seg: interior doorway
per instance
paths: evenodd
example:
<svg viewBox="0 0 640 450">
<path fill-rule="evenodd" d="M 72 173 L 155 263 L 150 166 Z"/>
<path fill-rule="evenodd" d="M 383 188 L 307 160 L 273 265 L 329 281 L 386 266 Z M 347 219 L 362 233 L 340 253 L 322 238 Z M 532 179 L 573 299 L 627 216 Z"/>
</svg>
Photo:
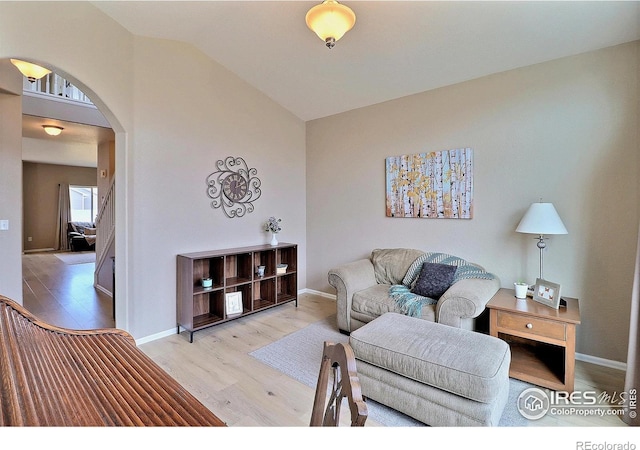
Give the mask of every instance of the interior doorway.
<svg viewBox="0 0 640 450">
<path fill-rule="evenodd" d="M 107 120 L 89 98 L 69 81 L 53 72 L 44 79 L 35 84 L 24 79 L 22 128 L 23 184 L 23 225 L 22 290 L 24 306 L 47 322 L 67 328 L 81 329 L 115 327 L 115 296 L 113 259 L 115 255 L 115 198 L 113 194 L 115 179 L 115 134 Z M 69 219 L 60 215 L 59 195 L 70 185 L 86 185 L 97 188 L 96 195 L 91 197 L 96 213 L 84 226 L 80 238 L 74 235 L 72 239 L 86 240 L 88 247 L 71 246 Z M 110 217 L 109 227 L 96 232 L 107 198 L 111 202 L 105 215 Z M 46 125 L 52 125 L 62 131 L 53 136 L 43 132 Z M 100 250 L 97 242 L 102 234 Z"/>
</svg>

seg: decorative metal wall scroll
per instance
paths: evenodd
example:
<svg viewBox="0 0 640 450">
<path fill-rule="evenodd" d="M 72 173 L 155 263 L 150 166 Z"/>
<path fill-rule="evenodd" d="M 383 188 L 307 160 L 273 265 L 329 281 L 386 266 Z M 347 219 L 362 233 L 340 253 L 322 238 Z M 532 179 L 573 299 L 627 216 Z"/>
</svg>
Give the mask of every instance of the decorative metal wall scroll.
<svg viewBox="0 0 640 450">
<path fill-rule="evenodd" d="M 207 194 L 212 200 L 211 204 L 212 208 L 222 208 L 227 217 L 231 218 L 236 217 L 241 217 L 254 210 L 253 202 L 259 198 L 261 194 L 260 186 L 261 182 L 257 176 L 257 170 L 254 168 L 249 169 L 243 158 L 239 157 L 228 157 L 223 160 L 218 160 L 216 166 L 218 170 L 207 177 Z"/>
<path fill-rule="evenodd" d="M 391 217 L 448 218 L 472 219 L 473 215 L 473 151 L 470 147 L 445 151 L 390 157 L 386 158 L 386 216 Z"/>
</svg>

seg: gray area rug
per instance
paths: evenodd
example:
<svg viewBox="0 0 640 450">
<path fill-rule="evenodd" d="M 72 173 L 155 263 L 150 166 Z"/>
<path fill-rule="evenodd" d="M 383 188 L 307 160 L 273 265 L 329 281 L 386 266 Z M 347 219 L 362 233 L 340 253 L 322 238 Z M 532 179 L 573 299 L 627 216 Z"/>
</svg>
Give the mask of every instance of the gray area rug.
<svg viewBox="0 0 640 450">
<path fill-rule="evenodd" d="M 275 342 L 250 353 L 251 356 L 306 385 L 315 389 L 322 355 L 323 342 L 328 341 L 336 343 L 348 343 L 348 336 L 341 334 L 337 329 L 335 315 L 310 325 Z M 383 425 L 392 427 L 425 426 L 421 422 L 383 405 L 368 399 L 367 402 L 370 418 Z M 521 392 L 532 385 L 515 379 L 510 379 L 510 394 L 502 417 L 499 426 L 510 427 L 518 427 L 527 426 L 528 422 L 517 410 L 517 398 Z"/>
<path fill-rule="evenodd" d="M 95 263 L 96 259 L 96 255 L 94 251 L 90 252 L 73 252 L 55 253 L 55 256 L 66 264 L 72 265 L 76 264 Z"/>
</svg>

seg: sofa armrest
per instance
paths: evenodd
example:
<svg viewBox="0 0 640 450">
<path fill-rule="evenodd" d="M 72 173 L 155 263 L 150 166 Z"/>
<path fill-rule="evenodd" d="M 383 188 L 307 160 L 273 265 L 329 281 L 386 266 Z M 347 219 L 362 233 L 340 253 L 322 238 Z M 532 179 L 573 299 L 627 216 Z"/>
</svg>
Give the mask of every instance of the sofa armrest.
<svg viewBox="0 0 640 450">
<path fill-rule="evenodd" d="M 339 329 L 346 332 L 351 332 L 350 321 L 350 317 L 352 298 L 354 293 L 372 286 L 376 285 L 375 273 L 373 265 L 369 259 L 362 259 L 331 269 L 328 273 L 328 282 L 336 289 L 337 315 L 337 320 Z"/>
<path fill-rule="evenodd" d="M 496 278 L 490 280 L 489 279 L 464 279 L 457 282 L 450 287 L 441 297 L 436 306 L 436 322 L 460 328 L 464 328 L 463 323 L 464 319 L 472 319 L 478 317 L 485 309 L 486 305 L 500 288 L 500 280 Z"/>
</svg>

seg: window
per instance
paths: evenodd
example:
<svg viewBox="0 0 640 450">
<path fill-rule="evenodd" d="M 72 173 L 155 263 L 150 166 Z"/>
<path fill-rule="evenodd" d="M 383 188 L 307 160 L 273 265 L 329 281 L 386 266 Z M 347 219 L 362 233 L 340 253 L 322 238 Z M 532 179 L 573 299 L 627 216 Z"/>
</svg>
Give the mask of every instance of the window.
<svg viewBox="0 0 640 450">
<path fill-rule="evenodd" d="M 97 191 L 97 187 L 93 186 L 74 186 L 69 186 L 69 190 L 71 213 L 71 221 L 78 222 L 88 222 L 95 223 L 98 211 Z"/>
</svg>

